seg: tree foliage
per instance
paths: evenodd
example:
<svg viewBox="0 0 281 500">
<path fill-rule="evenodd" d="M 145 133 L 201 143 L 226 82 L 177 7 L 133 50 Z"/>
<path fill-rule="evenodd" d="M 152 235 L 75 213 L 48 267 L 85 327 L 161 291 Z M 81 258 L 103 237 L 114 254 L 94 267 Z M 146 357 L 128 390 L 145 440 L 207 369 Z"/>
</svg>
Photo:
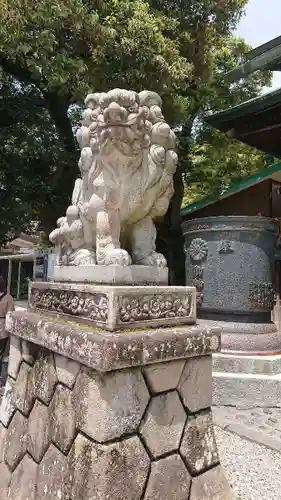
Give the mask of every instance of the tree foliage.
<svg viewBox="0 0 281 500">
<path fill-rule="evenodd" d="M 241 16 L 248 0 L 36 0 L 0 0 L 0 61 L 2 85 L 0 92 L 0 142 L 1 146 L 0 195 L 0 239 L 2 243 L 8 233 L 27 227 L 30 220 L 37 219 L 46 233 L 54 226 L 56 219 L 64 212 L 77 171 L 78 152 L 73 132 L 84 97 L 89 91 L 107 90 L 114 87 L 157 90 L 163 98 L 165 115 L 168 122 L 175 126 L 178 134 L 181 161 L 174 179 L 175 193 L 165 220 L 159 226 L 159 244 L 166 253 L 170 267 L 176 268 L 180 237 L 180 208 L 184 191 L 183 174 L 186 186 L 186 195 L 193 184 L 194 195 L 198 195 L 197 185 L 204 177 L 210 180 L 201 186 L 215 185 L 220 177 L 229 179 L 236 167 L 237 175 L 251 170 L 255 157 L 245 165 L 242 156 L 240 163 L 235 162 L 234 155 L 245 147 L 232 143 L 227 146 L 229 162 L 223 160 L 227 139 L 204 125 L 202 115 L 207 111 L 228 107 L 258 94 L 264 84 L 269 82 L 269 75 L 249 77 L 246 82 L 228 86 L 223 79 L 223 73 L 238 64 L 247 48 L 244 42 L 230 35 Z M 184 269 L 179 266 L 174 275 L 174 282 L 181 282 Z"/>
</svg>

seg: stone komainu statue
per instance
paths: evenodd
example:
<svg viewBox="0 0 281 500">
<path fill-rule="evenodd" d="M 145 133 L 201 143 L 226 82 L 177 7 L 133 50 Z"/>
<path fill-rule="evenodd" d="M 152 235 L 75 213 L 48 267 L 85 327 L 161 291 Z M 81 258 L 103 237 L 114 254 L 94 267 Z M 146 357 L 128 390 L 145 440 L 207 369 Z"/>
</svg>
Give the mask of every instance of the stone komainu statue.
<svg viewBox="0 0 281 500">
<path fill-rule="evenodd" d="M 176 169 L 177 157 L 175 150 L 175 135 L 164 119 L 161 109 L 162 102 L 160 96 L 154 92 L 144 91 L 139 93 L 115 88 L 107 93 L 89 94 L 85 100 L 86 109 L 84 110 L 82 124 L 77 133 L 77 137 L 81 150 L 79 165 L 81 176 L 75 183 L 72 198 L 72 205 L 68 207 L 65 217 L 60 218 L 57 223 L 58 227 L 50 234 L 50 241 L 58 247 L 58 265 L 111 265 L 128 265 L 132 263 L 141 265 L 166 266 L 166 261 L 163 255 L 156 252 L 155 242 L 156 232 L 153 220 L 165 214 L 173 193 L 173 175 Z"/>
</svg>

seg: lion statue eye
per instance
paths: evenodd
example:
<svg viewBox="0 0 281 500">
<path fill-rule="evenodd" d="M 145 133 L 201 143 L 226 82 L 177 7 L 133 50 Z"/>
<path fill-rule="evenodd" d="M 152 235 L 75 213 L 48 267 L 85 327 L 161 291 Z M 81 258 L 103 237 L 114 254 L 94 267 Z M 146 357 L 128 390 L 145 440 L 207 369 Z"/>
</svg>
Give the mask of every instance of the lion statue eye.
<svg viewBox="0 0 281 500">
<path fill-rule="evenodd" d="M 130 106 L 128 109 L 128 110 L 130 113 L 134 113 L 136 110 L 137 109 L 133 106 Z"/>
</svg>

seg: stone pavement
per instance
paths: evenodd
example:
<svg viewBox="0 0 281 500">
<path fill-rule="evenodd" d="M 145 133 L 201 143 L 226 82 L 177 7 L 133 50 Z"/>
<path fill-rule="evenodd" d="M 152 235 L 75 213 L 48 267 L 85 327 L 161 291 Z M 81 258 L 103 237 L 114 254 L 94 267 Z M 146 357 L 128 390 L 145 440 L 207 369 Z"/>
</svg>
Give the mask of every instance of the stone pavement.
<svg viewBox="0 0 281 500">
<path fill-rule="evenodd" d="M 226 430 L 259 444 L 276 451 L 281 451 L 281 408 L 241 407 L 219 406 L 213 406 L 213 416 L 215 425 L 222 429 Z"/>
</svg>

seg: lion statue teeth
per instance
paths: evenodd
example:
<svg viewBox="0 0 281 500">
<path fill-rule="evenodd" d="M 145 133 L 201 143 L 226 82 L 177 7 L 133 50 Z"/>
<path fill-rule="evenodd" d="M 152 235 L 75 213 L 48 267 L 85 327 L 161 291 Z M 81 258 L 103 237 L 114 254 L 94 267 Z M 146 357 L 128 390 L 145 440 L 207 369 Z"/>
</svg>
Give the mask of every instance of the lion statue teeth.
<svg viewBox="0 0 281 500">
<path fill-rule="evenodd" d="M 85 100 L 86 108 L 83 113 L 82 124 L 77 133 L 77 139 L 81 149 L 79 164 L 81 177 L 76 180 L 72 196 L 72 204 L 67 210 L 66 215 L 58 220 L 57 227 L 50 235 L 50 241 L 58 247 L 58 265 L 115 265 L 127 266 L 131 264 L 165 267 L 167 263 L 163 255 L 156 252 L 156 231 L 153 219 L 165 215 L 173 192 L 173 177 L 177 164 L 177 155 L 175 151 L 175 135 L 166 122 L 162 113 L 162 100 L 156 92 L 143 91 L 138 94 L 133 91 L 115 89 L 105 93 L 89 94 Z"/>
</svg>

